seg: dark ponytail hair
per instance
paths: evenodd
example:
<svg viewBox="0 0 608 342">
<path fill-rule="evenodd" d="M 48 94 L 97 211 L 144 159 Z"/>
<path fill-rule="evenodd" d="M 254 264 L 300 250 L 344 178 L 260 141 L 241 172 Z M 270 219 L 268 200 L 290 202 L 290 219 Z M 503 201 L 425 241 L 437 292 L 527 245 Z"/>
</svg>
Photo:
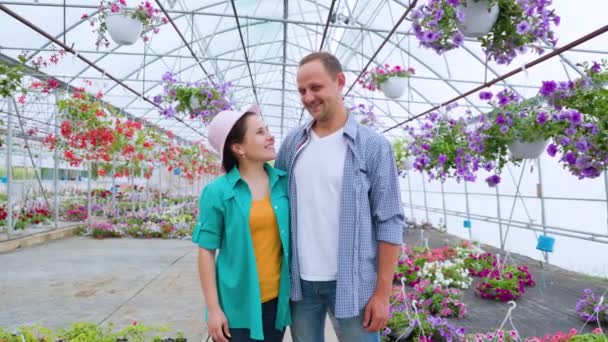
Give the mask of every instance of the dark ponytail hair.
<svg viewBox="0 0 608 342">
<path fill-rule="evenodd" d="M 252 112 L 246 112 L 234 125 L 227 137 L 224 145 L 223 154 L 222 166 L 223 170 L 227 173 L 232 170 L 233 167 L 238 166 L 238 160 L 232 150 L 231 145 L 237 143 L 242 143 L 244 139 L 247 129 L 246 123 L 246 118 L 252 115 L 257 115 Z"/>
</svg>

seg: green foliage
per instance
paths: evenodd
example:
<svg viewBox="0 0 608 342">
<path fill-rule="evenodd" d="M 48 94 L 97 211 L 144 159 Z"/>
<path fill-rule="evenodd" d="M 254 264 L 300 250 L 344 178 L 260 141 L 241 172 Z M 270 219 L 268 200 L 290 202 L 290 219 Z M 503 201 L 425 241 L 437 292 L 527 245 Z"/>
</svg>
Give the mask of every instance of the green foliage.
<svg viewBox="0 0 608 342">
<path fill-rule="evenodd" d="M 395 159 L 398 169 L 400 169 L 401 165 L 401 163 L 405 161 L 407 157 L 408 157 L 412 154 L 411 153 L 408 149 L 408 143 L 407 139 L 399 138 L 393 141 L 393 151 Z"/>
<path fill-rule="evenodd" d="M 602 60 L 601 64 L 601 71 L 592 73 L 592 69 L 588 62 L 578 64 L 585 69 L 588 79 L 580 79 L 575 82 L 579 83 L 592 81 L 591 87 L 580 86 L 575 88 L 575 91 L 571 94 L 563 99 L 557 100 L 555 104 L 559 106 L 577 110 L 582 113 L 590 115 L 600 120 L 604 124 L 599 128 L 607 130 L 608 112 L 608 91 L 605 87 L 608 83 L 608 60 Z"/>
<path fill-rule="evenodd" d="M 587 333 L 589 334 L 576 335 L 571 337 L 568 342 L 604 342 L 608 341 L 608 336 L 604 334 Z"/>
<path fill-rule="evenodd" d="M 22 64 L 18 64 L 14 66 L 10 66 L 0 61 L 0 98 L 6 98 L 11 97 L 14 92 L 19 91 L 26 91 L 21 86 L 24 68 Z M 24 56 L 19 56 L 19 61 L 24 64 L 26 60 Z"/>
<path fill-rule="evenodd" d="M 492 47 L 504 54 L 508 52 L 512 49 L 511 46 L 523 46 L 531 43 L 534 41 L 530 35 L 521 35 L 517 33 L 516 24 L 521 20 L 514 20 L 514 18 L 523 18 L 524 14 L 521 6 L 518 5 L 516 1 L 510 0 L 498 0 L 499 12 L 497 20 L 489 33 L 483 37 L 479 38 L 484 48 Z M 490 7 L 496 3 L 496 0 L 493 0 L 489 6 Z"/>
</svg>

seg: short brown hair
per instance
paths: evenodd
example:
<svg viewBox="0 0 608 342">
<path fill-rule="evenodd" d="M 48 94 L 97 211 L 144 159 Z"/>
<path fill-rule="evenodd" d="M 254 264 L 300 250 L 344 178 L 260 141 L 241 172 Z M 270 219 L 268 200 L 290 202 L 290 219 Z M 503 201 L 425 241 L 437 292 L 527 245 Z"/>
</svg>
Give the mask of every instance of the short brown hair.
<svg viewBox="0 0 608 342">
<path fill-rule="evenodd" d="M 303 66 L 303 65 L 313 61 L 317 60 L 321 62 L 325 69 L 334 79 L 337 77 L 338 73 L 342 73 L 343 71 L 341 64 L 337 58 L 333 54 L 326 52 L 315 52 L 308 55 L 301 59 L 299 63 L 299 67 Z"/>
</svg>

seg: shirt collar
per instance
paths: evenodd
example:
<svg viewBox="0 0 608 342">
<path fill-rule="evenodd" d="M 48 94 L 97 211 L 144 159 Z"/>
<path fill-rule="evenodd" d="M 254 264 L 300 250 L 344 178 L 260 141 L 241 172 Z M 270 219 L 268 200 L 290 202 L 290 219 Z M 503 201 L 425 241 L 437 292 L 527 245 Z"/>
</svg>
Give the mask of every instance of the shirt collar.
<svg viewBox="0 0 608 342">
<path fill-rule="evenodd" d="M 343 128 L 343 134 L 353 140 L 356 140 L 357 133 L 358 123 L 352 114 L 347 110 L 348 115 L 347 120 Z M 310 137 L 311 130 L 315 120 L 313 119 L 308 122 L 304 127 L 305 136 Z"/>
<path fill-rule="evenodd" d="M 269 176 L 269 181 L 271 188 L 276 182 L 281 177 L 285 176 L 286 172 L 282 170 L 274 168 L 267 163 L 265 163 L 264 168 Z M 239 168 L 235 166 L 226 174 L 226 178 L 230 185 L 234 188 L 238 182 L 242 178 L 238 169 Z"/>
</svg>

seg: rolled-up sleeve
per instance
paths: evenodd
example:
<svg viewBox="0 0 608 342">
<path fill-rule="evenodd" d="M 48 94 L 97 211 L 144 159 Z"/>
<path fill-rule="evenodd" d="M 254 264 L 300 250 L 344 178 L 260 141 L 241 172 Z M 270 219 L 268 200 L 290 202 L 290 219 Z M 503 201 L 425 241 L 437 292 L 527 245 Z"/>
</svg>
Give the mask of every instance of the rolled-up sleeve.
<svg viewBox="0 0 608 342">
<path fill-rule="evenodd" d="M 391 145 L 385 138 L 379 138 L 378 147 L 378 152 L 375 156 L 376 161 L 371 168 L 372 169 L 370 193 L 371 211 L 373 222 L 376 229 L 376 236 L 377 240 L 399 245 L 403 243 L 403 233 L 405 226 L 405 219 L 401 199 L 400 188 L 397 169 Z"/>
<path fill-rule="evenodd" d="M 224 225 L 223 224 L 223 213 L 220 204 L 220 199 L 212 188 L 212 187 L 208 185 L 203 190 L 199 202 L 199 215 L 198 220 L 193 232 L 192 241 L 197 244 L 202 248 L 212 250 L 219 248 L 221 244 L 222 233 Z"/>
</svg>

